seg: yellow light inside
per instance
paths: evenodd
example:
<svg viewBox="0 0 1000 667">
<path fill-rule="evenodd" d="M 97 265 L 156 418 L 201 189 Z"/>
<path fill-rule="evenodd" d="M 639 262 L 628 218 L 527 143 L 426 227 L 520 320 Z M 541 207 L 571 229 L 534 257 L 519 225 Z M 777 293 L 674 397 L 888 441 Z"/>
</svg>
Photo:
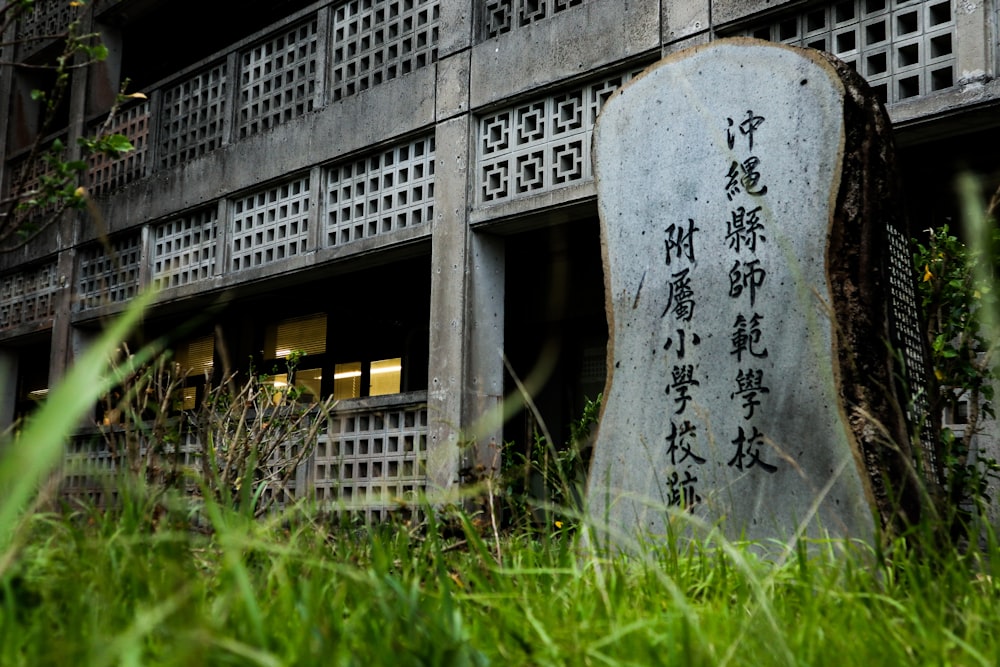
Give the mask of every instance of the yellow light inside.
<svg viewBox="0 0 1000 667">
<path fill-rule="evenodd" d="M 370 396 L 377 396 L 400 393 L 401 375 L 402 362 L 401 357 L 381 360 L 372 361 L 370 369 Z"/>
</svg>

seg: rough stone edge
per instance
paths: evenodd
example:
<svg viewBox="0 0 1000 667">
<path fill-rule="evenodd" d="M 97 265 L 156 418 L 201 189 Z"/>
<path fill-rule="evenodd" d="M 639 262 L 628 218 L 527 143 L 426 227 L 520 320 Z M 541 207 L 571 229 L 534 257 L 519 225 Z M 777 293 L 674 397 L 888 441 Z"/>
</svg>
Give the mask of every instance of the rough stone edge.
<svg viewBox="0 0 1000 667">
<path fill-rule="evenodd" d="M 908 239 L 895 160 L 895 147 L 889 115 L 860 75 L 834 56 L 819 51 L 808 51 L 831 68 L 844 87 L 844 124 L 845 132 L 840 185 L 829 232 L 826 263 L 837 328 L 835 340 L 841 402 L 857 440 L 883 529 L 896 533 L 919 522 L 927 509 L 924 499 L 935 482 L 918 472 L 913 440 L 913 426 L 909 424 L 906 415 L 909 398 L 903 382 L 904 370 L 893 353 L 894 338 L 890 329 L 892 297 L 889 284 L 888 237 L 890 228 L 896 228 Z M 910 370 L 924 376 L 926 386 L 931 386 L 927 368 Z"/>
</svg>

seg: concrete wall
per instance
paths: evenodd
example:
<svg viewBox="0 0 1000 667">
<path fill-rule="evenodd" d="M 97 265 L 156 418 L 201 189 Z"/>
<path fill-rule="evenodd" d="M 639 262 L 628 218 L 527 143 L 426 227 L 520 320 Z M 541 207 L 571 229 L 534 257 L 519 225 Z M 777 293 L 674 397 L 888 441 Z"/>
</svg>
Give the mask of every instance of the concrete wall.
<svg viewBox="0 0 1000 667">
<path fill-rule="evenodd" d="M 0 255 L 0 275 L 12 275 L 29 265 L 52 261 L 58 266 L 57 314 L 37 321 L 9 323 L 0 329 L 0 352 L 9 357 L 18 338 L 51 327 L 53 381 L 72 360 L 76 328 L 92 326 L 125 307 L 122 301 L 84 310 L 79 301 L 80 249 L 107 235 L 142 232 L 140 282 L 149 279 L 150 237 L 153 226 L 204 207 L 219 211 L 218 264 L 212 277 L 162 292 L 161 301 L 182 312 L 185 301 L 196 295 L 333 273 L 349 276 L 354 269 L 380 262 L 391 272 L 394 257 L 429 252 L 432 271 L 428 389 L 431 455 L 429 475 L 440 488 L 454 488 L 461 468 L 492 461 L 488 443 L 499 441 L 502 426 L 492 416 L 501 399 L 504 373 L 499 351 L 503 346 L 504 235 L 540 225 L 566 224 L 595 214 L 595 191 L 589 169 L 588 105 L 667 52 L 800 15 L 802 5 L 761 0 L 590 0 L 522 20 L 515 8 L 503 23 L 505 3 L 482 0 L 441 0 L 416 3 L 416 9 L 436 7 L 436 51 L 428 63 L 333 102 L 328 92 L 335 82 L 337 11 L 343 3 L 326 0 L 272 27 L 277 33 L 316 13 L 319 25 L 315 108 L 241 140 L 233 139 L 240 58 L 272 33 L 253 34 L 147 90 L 154 110 L 143 175 L 107 196 L 96 198 L 87 214 L 73 216 L 23 247 Z M 369 155 L 422 135 L 435 137 L 434 218 L 425 224 L 332 247 L 323 246 L 320 237 L 327 195 L 322 184 L 331 165 Z M 1000 92 L 995 76 L 995 9 L 984 3 L 954 3 L 948 18 L 954 23 L 953 86 L 890 104 L 890 113 L 900 128 L 926 128 L 926 134 L 957 131 L 964 123 L 994 123 Z M 310 176 L 310 249 L 297 257 L 235 273 L 228 270 L 229 219 L 234 200 L 293 176 Z M 161 166 L 157 109 L 169 89 L 216 61 L 229 64 L 228 103 L 222 146 L 168 168 Z M 82 111 L 89 90 L 90 110 L 119 86 L 120 33 L 114 28 L 110 62 L 80 73 L 73 83 L 73 105 Z M 526 143 L 501 161 L 487 155 L 488 133 L 508 127 L 516 124 Z M 0 69 L 0 92 L 6 104 L 21 81 L 7 68 Z M 0 148 L 8 148 L 15 130 L 0 120 Z M 103 10 L 114 3 L 97 3 L 94 25 L 100 28 Z M 550 129 L 528 132 L 529 115 Z M 475 440 L 472 456 L 463 458 L 461 444 Z M 10 154 L 6 176 L 19 155 Z"/>
</svg>

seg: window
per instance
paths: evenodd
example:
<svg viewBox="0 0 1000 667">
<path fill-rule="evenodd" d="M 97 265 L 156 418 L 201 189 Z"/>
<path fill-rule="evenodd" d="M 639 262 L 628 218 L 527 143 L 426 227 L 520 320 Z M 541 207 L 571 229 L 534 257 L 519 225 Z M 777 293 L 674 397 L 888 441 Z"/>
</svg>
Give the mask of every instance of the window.
<svg viewBox="0 0 1000 667">
<path fill-rule="evenodd" d="M 266 328 L 263 355 L 263 367 L 278 390 L 294 387 L 300 392 L 300 400 L 319 400 L 331 394 L 337 400 L 401 393 L 402 388 L 403 357 L 385 355 L 400 348 L 382 341 L 372 344 L 380 332 L 362 335 L 355 330 L 347 332 L 328 332 L 327 315 L 321 313 L 290 318 L 271 324 Z M 328 337 L 330 333 L 341 336 L 339 345 L 328 348 Z"/>
<path fill-rule="evenodd" d="M 265 366 L 272 373 L 271 380 L 275 388 L 283 393 L 293 386 L 299 391 L 299 400 L 310 401 L 322 399 L 323 363 L 325 359 L 327 335 L 327 316 L 321 313 L 287 319 L 267 327 L 265 335 Z M 283 368 L 285 373 L 277 372 Z"/>
<path fill-rule="evenodd" d="M 379 396 L 400 393 L 401 389 L 402 365 L 402 357 L 396 357 L 368 362 L 358 361 L 340 364 L 336 364 L 334 368 L 334 397 L 338 400 L 368 396 Z M 363 387 L 368 389 L 363 392 Z"/>
<path fill-rule="evenodd" d="M 369 396 L 375 396 L 399 393 L 401 382 L 402 358 L 395 358 L 376 361 L 371 362 L 370 371 L 370 385 Z"/>
<path fill-rule="evenodd" d="M 193 410 L 198 406 L 203 397 L 207 381 L 211 379 L 214 367 L 214 335 L 209 334 L 191 339 L 180 345 L 176 351 L 175 362 L 177 373 L 184 378 L 181 390 L 182 394 L 180 410 Z"/>
</svg>

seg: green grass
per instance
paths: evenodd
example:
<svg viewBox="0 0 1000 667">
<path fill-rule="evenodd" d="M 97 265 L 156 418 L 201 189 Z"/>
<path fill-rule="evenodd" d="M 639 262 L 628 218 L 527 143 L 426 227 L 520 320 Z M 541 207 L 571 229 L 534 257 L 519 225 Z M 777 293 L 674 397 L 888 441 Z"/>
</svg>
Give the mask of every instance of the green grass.
<svg viewBox="0 0 1000 667">
<path fill-rule="evenodd" d="M 763 559 L 748 545 L 695 546 L 659 541 L 639 548 L 629 556 L 597 557 L 570 534 L 512 534 L 501 539 L 499 564 L 494 541 L 481 539 L 470 523 L 414 528 L 401 524 L 366 529 L 332 526 L 300 512 L 257 523 L 216 507 L 210 524 L 192 519 L 186 502 L 132 492 L 115 512 L 35 513 L 26 521 L 24 547 L 1 579 L 0 664 L 7 665 L 773 665 L 996 665 L 1000 655 L 1000 588 L 996 561 L 988 555 L 917 555 L 897 546 L 882 553 L 836 543 L 808 545 L 780 563 Z"/>
</svg>

